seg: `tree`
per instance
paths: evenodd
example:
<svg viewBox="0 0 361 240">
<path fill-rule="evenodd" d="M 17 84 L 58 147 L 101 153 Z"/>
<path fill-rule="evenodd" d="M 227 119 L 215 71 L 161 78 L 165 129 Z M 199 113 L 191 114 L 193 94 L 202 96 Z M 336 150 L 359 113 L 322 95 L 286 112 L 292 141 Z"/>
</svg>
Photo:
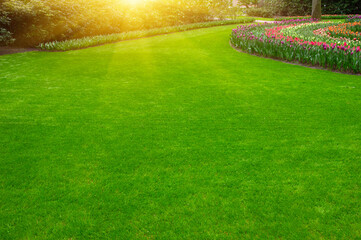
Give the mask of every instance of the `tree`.
<svg viewBox="0 0 361 240">
<path fill-rule="evenodd" d="M 321 0 L 312 0 L 312 18 L 315 19 L 321 19 Z"/>
<path fill-rule="evenodd" d="M 256 5 L 258 4 L 258 0 L 239 0 L 238 3 L 240 6 L 246 6 L 246 8 L 249 8 L 250 5 Z"/>
</svg>

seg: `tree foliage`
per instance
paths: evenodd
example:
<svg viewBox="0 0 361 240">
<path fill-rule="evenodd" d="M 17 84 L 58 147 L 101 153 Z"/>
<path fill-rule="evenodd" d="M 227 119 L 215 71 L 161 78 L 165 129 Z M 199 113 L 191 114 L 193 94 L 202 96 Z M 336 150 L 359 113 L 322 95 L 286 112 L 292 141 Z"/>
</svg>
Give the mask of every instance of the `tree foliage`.
<svg viewBox="0 0 361 240">
<path fill-rule="evenodd" d="M 117 33 L 135 30 L 142 30 L 161 27 L 185 24 L 212 20 L 214 17 L 225 16 L 229 13 L 230 0 L 161 0 L 153 1 L 149 0 L 134 6 L 125 1 L 115 0 L 3 0 L 0 3 L 0 16 L 6 17 L 7 21 L 0 21 L 0 28 L 7 32 L 16 39 L 15 44 L 22 46 L 34 46 L 41 42 L 78 38 L 103 34 Z M 0 41 L 0 45 L 5 43 Z"/>
<path fill-rule="evenodd" d="M 244 7 L 248 8 L 252 5 L 254 5 L 258 4 L 259 1 L 257 0 L 239 0 L 238 3 L 239 6 L 246 6 Z"/>
<path fill-rule="evenodd" d="M 338 0 L 322 0 L 322 12 L 326 14 L 360 14 L 361 12 L 361 0 L 350 0 L 346 1 Z"/>
<path fill-rule="evenodd" d="M 255 14 L 271 16 L 301 16 L 310 15 L 312 12 L 312 0 L 268 0 L 264 1 L 263 8 L 257 8 L 249 10 L 249 15 Z M 361 0 L 351 0 L 347 1 L 341 0 L 322 0 L 322 14 L 359 14 L 361 10 Z"/>
<path fill-rule="evenodd" d="M 6 45 L 11 44 L 14 40 L 11 33 L 6 27 L 8 27 L 10 22 L 10 20 L 8 17 L 6 12 L 5 11 L 1 11 L 1 8 L 0 10 L 0 46 L 2 45 Z"/>
</svg>

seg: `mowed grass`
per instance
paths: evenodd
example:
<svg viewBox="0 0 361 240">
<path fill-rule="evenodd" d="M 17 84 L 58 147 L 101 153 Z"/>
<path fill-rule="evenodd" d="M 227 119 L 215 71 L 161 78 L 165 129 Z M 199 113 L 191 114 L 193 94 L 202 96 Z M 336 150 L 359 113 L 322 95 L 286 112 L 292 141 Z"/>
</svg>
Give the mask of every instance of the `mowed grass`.
<svg viewBox="0 0 361 240">
<path fill-rule="evenodd" d="M 361 77 L 302 67 L 240 53 L 231 48 L 228 41 L 233 26 L 222 26 L 124 42 L 71 52 L 33 52 L 0 57 L 0 239 L 356 239 L 361 237 Z"/>
</svg>

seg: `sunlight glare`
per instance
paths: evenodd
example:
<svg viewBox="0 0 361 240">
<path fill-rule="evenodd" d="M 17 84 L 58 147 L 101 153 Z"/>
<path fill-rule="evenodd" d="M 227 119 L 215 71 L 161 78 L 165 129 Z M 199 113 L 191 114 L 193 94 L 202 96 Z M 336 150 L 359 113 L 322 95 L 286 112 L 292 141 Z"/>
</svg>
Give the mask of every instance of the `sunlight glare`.
<svg viewBox="0 0 361 240">
<path fill-rule="evenodd" d="M 136 5 L 145 1 L 146 0 L 124 0 L 125 2 L 132 5 Z"/>
</svg>

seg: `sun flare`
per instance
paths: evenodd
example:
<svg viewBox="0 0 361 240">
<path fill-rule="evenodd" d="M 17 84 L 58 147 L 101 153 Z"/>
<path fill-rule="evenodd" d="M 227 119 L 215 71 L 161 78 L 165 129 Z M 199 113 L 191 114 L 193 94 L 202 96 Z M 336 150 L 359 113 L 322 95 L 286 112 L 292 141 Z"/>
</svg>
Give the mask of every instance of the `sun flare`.
<svg viewBox="0 0 361 240">
<path fill-rule="evenodd" d="M 124 0 L 125 2 L 132 5 L 136 5 L 141 3 L 145 1 L 146 0 Z"/>
</svg>

